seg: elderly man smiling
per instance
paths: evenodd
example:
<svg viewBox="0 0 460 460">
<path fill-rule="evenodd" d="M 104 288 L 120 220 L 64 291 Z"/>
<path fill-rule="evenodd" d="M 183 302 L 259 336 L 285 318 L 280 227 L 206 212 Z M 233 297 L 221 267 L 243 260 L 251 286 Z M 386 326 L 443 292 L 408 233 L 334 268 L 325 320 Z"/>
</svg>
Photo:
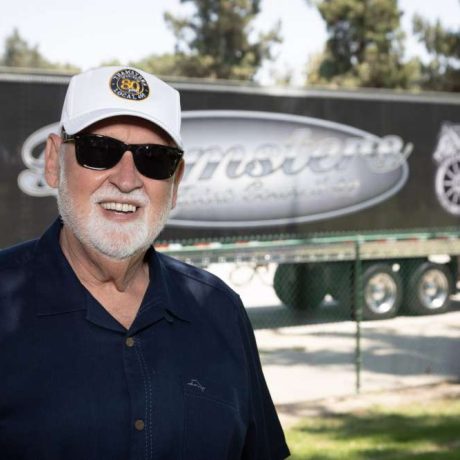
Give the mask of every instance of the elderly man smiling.
<svg viewBox="0 0 460 460">
<path fill-rule="evenodd" d="M 49 135 L 46 148 L 45 176 L 49 185 L 57 189 L 60 216 L 40 239 L 0 251 L 0 451 L 1 459 L 65 460 L 188 459 L 204 460 L 237 459 L 282 459 L 290 455 L 263 376 L 252 330 L 239 296 L 211 274 L 157 253 L 152 246 L 175 204 L 184 167 L 180 125 L 180 104 L 178 92 L 159 79 L 140 70 L 108 67 L 89 71 L 71 78 L 63 109 L 60 134 Z"/>
</svg>

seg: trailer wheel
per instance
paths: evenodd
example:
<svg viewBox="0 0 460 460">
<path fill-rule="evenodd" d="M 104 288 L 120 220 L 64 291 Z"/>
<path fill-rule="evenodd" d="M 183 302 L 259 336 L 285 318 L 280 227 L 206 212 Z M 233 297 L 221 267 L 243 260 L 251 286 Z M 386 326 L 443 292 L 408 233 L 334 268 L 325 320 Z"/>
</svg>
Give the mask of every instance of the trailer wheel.
<svg viewBox="0 0 460 460">
<path fill-rule="evenodd" d="M 449 212 L 453 214 L 458 214 L 460 211 L 460 155 L 455 155 L 457 156 L 450 157 L 444 160 L 440 165 L 436 174 L 435 184 L 438 197 L 443 207 Z"/>
<path fill-rule="evenodd" d="M 288 307 L 298 310 L 312 309 L 319 305 L 324 295 L 319 292 L 311 281 L 311 270 L 308 264 L 302 263 L 296 264 L 280 264 L 275 271 L 273 285 L 275 292 L 280 300 Z"/>
<path fill-rule="evenodd" d="M 420 265 L 411 275 L 409 280 L 407 296 L 407 310 L 413 314 L 422 315 L 442 313 L 449 309 L 450 297 L 454 288 L 451 274 L 447 266 L 429 262 L 425 262 Z"/>
<path fill-rule="evenodd" d="M 393 271 L 390 265 L 384 264 L 376 264 L 368 267 L 363 274 L 363 319 L 368 320 L 385 319 L 395 317 L 402 303 L 402 282 L 398 272 Z"/>
<path fill-rule="evenodd" d="M 306 306 L 302 288 L 304 283 L 303 270 L 302 264 L 279 264 L 274 275 L 274 289 L 279 299 L 287 306 L 297 309 L 304 309 Z"/>
</svg>

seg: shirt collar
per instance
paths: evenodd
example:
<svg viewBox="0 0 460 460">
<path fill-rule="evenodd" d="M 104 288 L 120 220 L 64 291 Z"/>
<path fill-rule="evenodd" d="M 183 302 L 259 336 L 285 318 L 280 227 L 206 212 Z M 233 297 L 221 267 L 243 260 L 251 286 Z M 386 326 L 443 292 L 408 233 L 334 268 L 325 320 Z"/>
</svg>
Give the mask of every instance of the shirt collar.
<svg viewBox="0 0 460 460">
<path fill-rule="evenodd" d="M 33 286 L 37 301 L 37 315 L 51 315 L 72 312 L 86 309 L 85 300 L 85 290 L 79 281 L 63 253 L 59 243 L 59 236 L 62 225 L 60 219 L 56 219 L 55 221 L 39 240 L 36 248 L 36 252 L 32 268 L 34 277 Z"/>
<path fill-rule="evenodd" d="M 61 220 L 58 218 L 38 241 L 33 267 L 35 298 L 40 300 L 37 304 L 37 314 L 41 316 L 53 315 L 78 311 L 87 310 L 87 319 L 97 324 L 107 326 L 109 325 L 109 314 L 99 305 L 100 310 L 95 306 L 96 302 L 78 279 L 63 253 L 59 243 L 59 236 L 62 226 Z M 172 279 L 160 256 L 152 247 L 147 252 L 146 257 L 148 257 L 150 281 L 139 311 L 131 329 L 140 330 L 163 318 L 172 323 L 175 318 L 190 322 L 191 318 L 190 311 L 184 306 L 184 296 L 179 295 L 177 289 L 172 287 Z"/>
<path fill-rule="evenodd" d="M 191 321 L 192 317 L 190 308 L 188 304 L 186 306 L 187 296 L 181 291 L 181 287 L 177 281 L 172 279 L 171 272 L 168 270 L 161 254 L 157 253 L 155 249 L 151 247 L 148 252 L 149 262 L 150 282 L 146 293 L 141 311 L 149 306 L 151 302 L 161 301 L 166 309 L 174 316 L 182 320 Z"/>
</svg>

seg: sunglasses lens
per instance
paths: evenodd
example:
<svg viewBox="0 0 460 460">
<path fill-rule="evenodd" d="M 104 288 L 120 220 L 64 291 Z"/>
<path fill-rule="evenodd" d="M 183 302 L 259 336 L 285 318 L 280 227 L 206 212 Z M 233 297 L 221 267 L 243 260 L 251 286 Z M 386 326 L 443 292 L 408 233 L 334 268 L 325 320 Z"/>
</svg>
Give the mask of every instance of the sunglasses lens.
<svg viewBox="0 0 460 460">
<path fill-rule="evenodd" d="M 171 147 L 160 145 L 155 145 L 144 145 L 138 147 L 134 156 L 134 162 L 139 172 L 147 177 L 158 180 L 168 179 L 173 175 L 176 169 L 182 155 L 180 151 Z"/>
<path fill-rule="evenodd" d="M 127 149 L 130 148 L 133 150 L 133 156 L 136 167 L 141 174 L 152 179 L 163 180 L 172 177 L 182 156 L 182 151 L 178 149 L 164 145 L 148 144 L 129 146 L 113 138 L 97 135 L 92 135 L 80 135 L 75 137 L 76 151 L 76 157 L 79 164 L 86 168 L 100 170 L 110 169 L 118 163 Z"/>
<path fill-rule="evenodd" d="M 92 169 L 104 170 L 114 167 L 119 161 L 123 153 L 121 150 L 120 146 L 116 141 L 106 137 L 101 137 L 88 135 L 79 137 L 76 143 L 76 157 L 79 164 L 84 167 Z"/>
</svg>

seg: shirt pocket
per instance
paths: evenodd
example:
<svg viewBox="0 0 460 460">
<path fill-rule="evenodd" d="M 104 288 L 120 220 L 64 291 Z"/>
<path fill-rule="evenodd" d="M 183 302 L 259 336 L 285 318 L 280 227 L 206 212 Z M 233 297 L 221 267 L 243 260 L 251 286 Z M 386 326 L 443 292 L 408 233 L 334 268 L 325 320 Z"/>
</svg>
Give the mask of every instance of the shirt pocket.
<svg viewBox="0 0 460 460">
<path fill-rule="evenodd" d="M 184 408 L 184 434 L 183 459 L 216 460 L 240 459 L 245 437 L 245 427 L 240 412 L 240 402 L 238 398 L 238 392 L 236 388 L 226 384 L 203 378 L 190 378 L 183 381 Z"/>
</svg>

